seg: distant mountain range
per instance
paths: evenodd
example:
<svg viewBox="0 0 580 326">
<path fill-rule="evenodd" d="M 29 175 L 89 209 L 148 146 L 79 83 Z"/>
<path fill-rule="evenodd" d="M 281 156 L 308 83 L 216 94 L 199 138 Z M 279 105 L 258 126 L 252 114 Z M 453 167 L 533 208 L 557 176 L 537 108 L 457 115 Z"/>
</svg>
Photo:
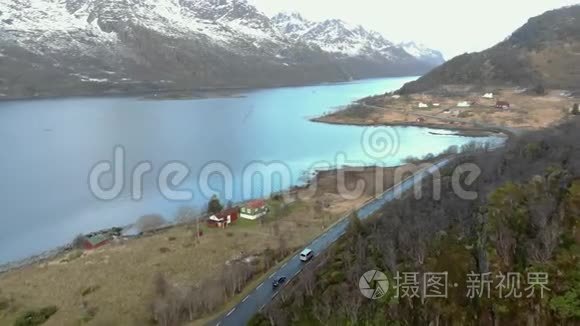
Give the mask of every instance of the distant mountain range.
<svg viewBox="0 0 580 326">
<path fill-rule="evenodd" d="M 409 43 L 395 45 L 378 33 L 336 19 L 317 23 L 305 20 L 298 14 L 280 14 L 270 18 L 243 0 L 11 0 L 0 2 L 0 98 L 15 97 L 140 92 L 163 90 L 181 90 L 273 86 L 340 81 L 364 78 L 423 74 L 444 61 L 440 53 Z"/>
<path fill-rule="evenodd" d="M 576 5 L 547 12 L 531 19 L 504 41 L 487 50 L 477 53 L 463 54 L 438 67 L 416 81 L 407 84 L 399 91 L 403 93 L 411 93 L 443 90 L 450 85 L 496 86 L 509 85 L 525 87 L 544 87 L 576 90 L 580 90 L 580 6 Z"/>
</svg>

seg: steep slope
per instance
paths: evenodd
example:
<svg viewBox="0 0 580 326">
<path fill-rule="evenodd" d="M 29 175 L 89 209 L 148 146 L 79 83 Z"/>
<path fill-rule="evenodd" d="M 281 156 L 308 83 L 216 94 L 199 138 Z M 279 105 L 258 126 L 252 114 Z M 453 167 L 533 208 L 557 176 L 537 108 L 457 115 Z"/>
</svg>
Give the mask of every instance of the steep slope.
<svg viewBox="0 0 580 326">
<path fill-rule="evenodd" d="M 418 80 L 407 84 L 400 90 L 404 93 L 411 93 L 432 90 L 443 85 L 454 84 L 499 85 L 517 85 L 527 87 L 541 85 L 548 87 L 578 89 L 580 84 L 580 6 L 573 6 L 550 11 L 530 19 L 527 23 L 512 34 L 508 39 L 485 51 L 477 53 L 464 54 L 454 58 Z"/>
<path fill-rule="evenodd" d="M 445 61 L 441 52 L 428 48 L 424 45 L 416 43 L 411 41 L 412 42 L 405 42 L 398 44 L 398 46 L 417 59 L 424 62 L 431 63 L 436 66 L 443 64 Z"/>
<path fill-rule="evenodd" d="M 280 13 L 271 18 L 273 24 L 275 24 L 280 31 L 289 38 L 293 40 L 298 40 L 306 33 L 311 29 L 317 25 L 316 23 L 308 20 L 302 17 L 302 15 L 296 12 L 292 12 L 288 13 L 284 12 L 285 13 Z"/>
<path fill-rule="evenodd" d="M 279 29 L 277 23 L 243 0 L 0 0 L 0 97 L 19 97 L 132 92 L 162 90 L 187 90 L 205 88 L 225 88 L 271 86 L 340 81 L 359 78 L 415 74 L 427 71 L 430 67 L 420 62 L 403 58 L 386 63 L 369 57 L 344 58 L 315 44 L 301 41 Z"/>
<path fill-rule="evenodd" d="M 333 55 L 340 63 L 343 70 L 352 78 L 373 77 L 384 76 L 385 74 L 396 75 L 422 74 L 441 63 L 433 60 L 427 60 L 423 57 L 417 57 L 408 53 L 403 48 L 392 43 L 376 32 L 370 31 L 359 25 L 352 25 L 337 19 L 331 19 L 320 22 L 313 22 L 306 19 L 297 13 L 280 13 L 272 18 L 273 22 L 284 35 L 293 41 L 315 47 Z"/>
<path fill-rule="evenodd" d="M 369 57 L 379 57 L 388 61 L 407 61 L 415 59 L 435 66 L 444 62 L 440 53 L 425 47 L 420 47 L 411 42 L 400 45 L 396 45 L 386 39 L 380 34 L 374 31 L 370 31 L 359 25 L 354 26 L 337 19 L 331 19 L 320 22 L 313 22 L 303 18 L 299 13 L 280 13 L 272 18 L 273 22 L 284 35 L 293 40 L 316 46 L 327 52 L 346 57 L 364 56 Z"/>
<path fill-rule="evenodd" d="M 580 252 L 580 237 L 577 230 L 580 220 L 580 150 L 576 136 L 580 137 L 580 119 L 573 119 L 555 128 L 511 139 L 505 148 L 492 151 L 485 150 L 461 155 L 444 170 L 451 171 L 470 165 L 478 166 L 482 174 L 465 188 L 478 195 L 476 200 L 469 200 L 455 191 L 457 184 L 449 174 L 435 181 L 427 177 L 421 184 L 422 193 L 443 194 L 440 198 L 409 195 L 386 204 L 372 218 L 350 225 L 344 236 L 325 252 L 309 263 L 248 325 L 343 325 L 355 322 L 362 325 L 491 325 L 495 324 L 524 325 L 532 321 L 536 325 L 576 325 L 580 306 L 578 264 Z M 367 271 L 379 271 L 388 277 L 388 281 L 372 283 L 374 300 L 368 300 L 362 296 L 359 281 Z M 545 276 L 543 292 L 534 287 L 529 276 L 539 273 Z M 506 269 L 519 275 L 511 286 L 504 286 Z M 487 274 L 490 287 L 480 287 L 482 278 L 472 276 Z M 507 291 L 515 291 L 517 298 L 506 296 Z M 432 279 L 433 273 L 443 273 Z M 413 280 L 411 287 L 405 278 Z"/>
</svg>

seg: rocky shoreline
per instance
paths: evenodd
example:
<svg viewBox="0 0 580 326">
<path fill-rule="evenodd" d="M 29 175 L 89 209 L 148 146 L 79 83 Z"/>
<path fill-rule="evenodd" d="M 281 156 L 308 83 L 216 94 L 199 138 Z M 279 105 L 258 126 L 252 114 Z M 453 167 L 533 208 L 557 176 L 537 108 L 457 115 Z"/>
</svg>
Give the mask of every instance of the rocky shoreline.
<svg viewBox="0 0 580 326">
<path fill-rule="evenodd" d="M 416 127 L 450 131 L 454 132 L 453 135 L 467 137 L 485 137 L 502 135 L 506 135 L 504 132 L 497 130 L 476 127 L 456 125 L 446 125 L 430 123 L 402 122 L 382 123 L 355 121 L 340 121 L 332 118 L 332 116 L 324 116 L 311 119 L 309 120 L 313 122 L 337 125 L 360 126 L 378 126 L 401 127 Z M 437 135 L 447 135 L 449 134 L 442 133 L 430 132 L 430 134 Z"/>
</svg>

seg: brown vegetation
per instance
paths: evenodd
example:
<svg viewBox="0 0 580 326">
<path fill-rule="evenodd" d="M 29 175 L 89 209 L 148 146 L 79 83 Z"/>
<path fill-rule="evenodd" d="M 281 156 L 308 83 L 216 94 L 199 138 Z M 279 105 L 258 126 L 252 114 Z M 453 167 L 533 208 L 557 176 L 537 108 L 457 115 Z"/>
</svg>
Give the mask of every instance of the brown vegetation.
<svg viewBox="0 0 580 326">
<path fill-rule="evenodd" d="M 578 271 L 580 252 L 580 236 L 578 230 L 580 219 L 580 146 L 576 143 L 580 128 L 580 120 L 576 119 L 557 128 L 527 135 L 511 142 L 502 150 L 466 156 L 455 164 L 472 163 L 482 168 L 483 174 L 466 188 L 479 194 L 478 199 L 471 201 L 460 199 L 455 193 L 449 176 L 451 168 L 442 171 L 443 196 L 440 201 L 425 197 L 418 199 L 411 196 L 388 204 L 368 223 L 353 223 L 347 237 L 336 244 L 328 254 L 316 259 L 303 274 L 284 291 L 265 313 L 254 318 L 253 325 L 271 325 L 306 324 L 317 325 L 357 323 L 383 325 L 402 322 L 410 324 L 487 325 L 497 324 L 574 325 L 580 317 L 580 275 Z M 419 297 L 394 297 L 394 291 L 378 300 L 364 302 L 358 288 L 358 281 L 363 273 L 373 269 L 384 271 L 392 281 L 397 272 L 448 272 L 449 284 L 459 284 L 450 288 L 448 299 L 426 299 Z M 539 296 L 516 298 L 502 298 L 496 288 L 492 288 L 490 296 L 467 298 L 467 275 L 472 272 L 493 274 L 517 272 L 522 274 L 521 291 L 532 285 L 525 275 L 531 271 L 549 273 L 549 289 L 541 301 Z M 424 180 L 425 191 L 432 187 L 430 180 Z M 496 278 L 492 286 L 498 286 Z"/>
<path fill-rule="evenodd" d="M 516 89 L 511 88 L 497 89 L 490 88 L 494 93 L 495 99 L 485 99 L 481 97 L 485 92 L 463 92 L 459 95 L 451 96 L 441 96 L 430 94 L 414 94 L 393 98 L 389 95 L 379 96 L 361 100 L 359 104 L 355 104 L 342 111 L 338 111 L 314 120 L 329 123 L 365 125 L 407 125 L 459 130 L 470 135 L 481 134 L 482 130 L 491 129 L 518 129 L 535 130 L 552 126 L 559 123 L 570 116 L 569 112 L 574 100 L 560 95 L 563 91 L 551 91 L 542 96 L 523 93 Z M 500 99 L 511 103 L 511 109 L 501 109 L 495 108 L 496 101 Z M 470 107 L 464 108 L 457 107 L 457 102 L 465 101 L 473 103 Z M 417 108 L 420 102 L 429 104 L 429 108 Z M 431 104 L 438 103 L 437 107 Z"/>
<path fill-rule="evenodd" d="M 373 182 L 373 169 L 358 170 L 345 171 L 347 184 L 360 178 L 368 181 L 369 191 L 360 198 L 346 201 L 336 193 L 336 172 L 321 172 L 317 177 L 317 190 L 311 198 L 288 203 L 281 202 L 282 197 L 276 196 L 269 200 L 270 214 L 261 222 L 241 220 L 226 230 L 208 229 L 201 225 L 204 234 L 196 241 L 196 224 L 190 209 L 180 209 L 180 216 L 189 223 L 132 239 L 114 241 L 109 245 L 90 252 L 74 251 L 64 254 L 49 261 L 26 266 L 0 275 L 0 325 L 11 325 L 20 314 L 33 308 L 56 305 L 58 310 L 45 325 L 68 325 L 90 321 L 96 325 L 114 325 L 149 324 L 155 317 L 162 325 L 177 320 L 189 320 L 220 310 L 231 296 L 240 291 L 247 281 L 251 281 L 273 266 L 288 253 L 307 244 L 347 212 L 366 201 L 376 188 Z M 393 183 L 394 174 L 391 168 L 382 168 L 385 189 Z M 147 219 L 144 227 L 159 226 L 160 218 Z M 293 190 L 299 194 L 312 193 L 308 187 Z M 161 285 L 157 275 L 163 275 L 166 286 Z M 233 273 L 244 277 L 232 279 Z"/>
</svg>

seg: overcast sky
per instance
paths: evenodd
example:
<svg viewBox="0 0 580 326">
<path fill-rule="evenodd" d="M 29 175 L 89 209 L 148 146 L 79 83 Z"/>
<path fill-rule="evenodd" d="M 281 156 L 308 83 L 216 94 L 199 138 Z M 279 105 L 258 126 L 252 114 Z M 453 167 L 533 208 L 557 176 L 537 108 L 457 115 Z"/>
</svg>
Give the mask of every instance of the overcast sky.
<svg viewBox="0 0 580 326">
<path fill-rule="evenodd" d="M 442 51 L 446 59 L 465 52 L 481 51 L 503 40 L 530 18 L 551 9 L 580 3 L 580 0 L 394 0 L 390 1 L 386 0 L 247 0 L 269 15 L 284 11 L 298 11 L 306 18 L 317 21 L 332 18 L 338 18 L 354 24 L 359 24 L 382 33 L 390 40 L 396 42 L 412 40 Z"/>
</svg>

